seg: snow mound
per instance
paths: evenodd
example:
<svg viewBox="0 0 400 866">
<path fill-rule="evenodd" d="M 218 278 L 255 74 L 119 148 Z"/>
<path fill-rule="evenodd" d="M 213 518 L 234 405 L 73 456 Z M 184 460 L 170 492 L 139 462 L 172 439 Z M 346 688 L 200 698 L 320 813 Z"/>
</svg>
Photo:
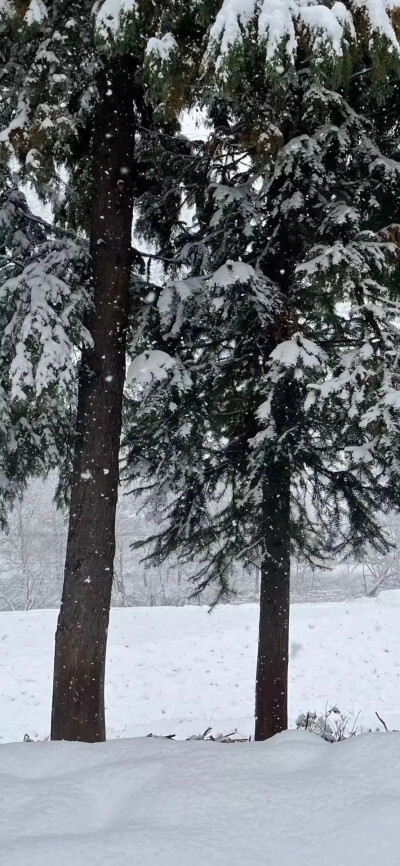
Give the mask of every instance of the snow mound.
<svg viewBox="0 0 400 866">
<path fill-rule="evenodd" d="M 282 866 L 347 866 L 397 865 L 400 846 L 400 734 L 368 734 L 333 746 L 308 733 L 290 732 L 264 744 L 224 745 L 203 742 L 179 743 L 155 739 L 119 740 L 96 746 L 65 743 L 25 744 L 0 746 L 0 788 L 7 793 L 0 811 L 0 862 L 12 866 L 71 866 L 132 866 L 187 866 L 240 866 L 258 864 Z"/>
</svg>

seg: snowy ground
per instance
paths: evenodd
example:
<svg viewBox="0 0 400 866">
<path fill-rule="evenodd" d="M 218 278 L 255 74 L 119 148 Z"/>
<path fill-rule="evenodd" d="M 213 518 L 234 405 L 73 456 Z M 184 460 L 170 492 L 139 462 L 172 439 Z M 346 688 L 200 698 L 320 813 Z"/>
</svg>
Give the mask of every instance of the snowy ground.
<svg viewBox="0 0 400 866">
<path fill-rule="evenodd" d="M 151 739 L 121 740 L 94 746 L 62 743 L 16 744 L 0 747 L 0 789 L 4 794 L 0 811 L 0 863 L 5 866 L 157 866 L 318 866 L 398 866 L 400 846 L 400 734 L 368 734 L 332 746 L 310 733 L 290 732 L 265 743 L 227 745 L 200 742 L 188 743 Z"/>
<path fill-rule="evenodd" d="M 247 735 L 252 733 L 253 698 L 258 611 L 255 605 L 220 607 L 210 616 L 205 607 L 114 609 L 110 629 L 107 680 L 107 718 L 109 738 L 133 737 L 149 733 L 175 733 L 179 737 L 201 732 L 210 725 L 217 731 L 238 730 Z M 315 710 L 322 712 L 332 703 L 353 717 L 360 713 L 357 724 L 365 729 L 377 727 L 376 710 L 391 728 L 400 728 L 400 591 L 394 590 L 377 597 L 345 603 L 293 605 L 292 612 L 290 690 L 290 713 L 292 725 L 300 711 Z M 30 613 L 0 613 L 0 742 L 21 741 L 26 731 L 33 738 L 45 738 L 49 732 L 53 642 L 56 619 L 56 611 L 34 611 Z"/>
<path fill-rule="evenodd" d="M 0 746 L 0 866 L 139 866 L 307 866 L 311 863 L 320 866 L 398 866 L 400 846 L 400 734 L 366 734 L 332 746 L 311 733 L 292 731 L 265 743 L 225 744 L 206 742 L 176 742 L 139 736 L 151 732 L 175 732 L 181 737 L 211 726 L 224 732 L 237 726 L 245 734 L 252 732 L 253 686 L 258 612 L 254 605 L 218 608 L 211 617 L 203 607 L 113 610 L 110 634 L 107 688 L 108 736 L 118 738 L 100 745 L 57 743 L 14 743 Z M 308 708 L 322 710 L 333 701 L 353 716 L 360 711 L 359 725 L 376 727 L 375 710 L 393 727 L 400 728 L 399 678 L 400 674 L 400 591 L 392 591 L 375 599 L 342 603 L 292 606 L 291 717 Z M 53 636 L 56 619 L 54 610 L 0 614 L 0 733 L 2 740 L 21 740 L 25 731 L 40 739 L 48 734 Z"/>
</svg>

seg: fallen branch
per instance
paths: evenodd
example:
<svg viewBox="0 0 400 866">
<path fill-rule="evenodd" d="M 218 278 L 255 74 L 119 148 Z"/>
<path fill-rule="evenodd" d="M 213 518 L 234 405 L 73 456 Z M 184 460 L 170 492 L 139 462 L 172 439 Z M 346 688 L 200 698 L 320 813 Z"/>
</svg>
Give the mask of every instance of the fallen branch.
<svg viewBox="0 0 400 866">
<path fill-rule="evenodd" d="M 174 739 L 176 735 L 175 734 L 165 735 L 156 735 L 152 733 L 150 733 L 146 736 L 149 738 L 161 738 L 165 739 L 172 740 Z"/>
<path fill-rule="evenodd" d="M 388 730 L 388 728 L 385 722 L 376 711 L 375 714 L 380 722 L 383 726 L 386 732 L 390 732 Z"/>
</svg>

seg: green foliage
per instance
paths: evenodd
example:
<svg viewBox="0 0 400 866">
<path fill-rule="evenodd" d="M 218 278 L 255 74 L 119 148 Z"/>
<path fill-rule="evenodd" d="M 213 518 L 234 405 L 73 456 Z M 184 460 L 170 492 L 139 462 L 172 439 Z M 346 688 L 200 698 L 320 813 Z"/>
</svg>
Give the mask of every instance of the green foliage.
<svg viewBox="0 0 400 866">
<path fill-rule="evenodd" d="M 128 450 L 127 477 L 147 499 L 147 508 L 160 516 L 160 532 L 151 540 L 156 561 L 177 550 L 184 561 L 198 560 L 197 591 L 216 580 L 218 596 L 229 593 L 229 576 L 237 561 L 259 564 L 263 548 L 263 486 L 270 473 L 290 462 L 292 485 L 291 537 L 294 550 L 313 563 L 333 552 L 361 551 L 367 540 L 381 549 L 387 544 L 375 513 L 398 501 L 395 456 L 400 404 L 396 396 L 399 341 L 399 267 L 395 235 L 385 227 L 400 220 L 400 164 L 397 160 L 398 87 L 393 82 L 390 103 L 375 88 L 376 42 L 372 42 L 369 57 L 351 49 L 330 67 L 316 62 L 312 43 L 305 43 L 292 69 L 275 68 L 274 87 L 260 62 L 260 45 L 250 37 L 233 46 L 212 87 L 207 79 L 203 89 L 212 130 L 208 141 L 194 153 L 181 187 L 188 190 L 195 205 L 192 224 L 173 234 L 167 248 L 170 274 L 142 326 L 138 346 L 153 374 L 133 388 L 130 426 L 125 439 Z M 165 177 L 159 204 L 168 181 Z"/>
<path fill-rule="evenodd" d="M 36 5 L 35 20 L 29 2 L 9 2 L 9 13 L 0 16 L 0 61 L 2 90 L 0 102 L 0 169 L 2 181 L 0 209 L 0 316 L 2 326 L 0 340 L 1 425 L 0 442 L 1 501 L 11 494 L 11 487 L 21 483 L 30 475 L 57 467 L 61 472 L 61 487 L 67 494 L 75 417 L 76 373 L 81 351 L 91 338 L 85 327 L 91 294 L 88 246 L 95 168 L 98 155 L 94 148 L 94 128 L 104 95 L 104 81 L 109 88 L 127 65 L 137 67 L 132 97 L 136 112 L 137 161 L 130 169 L 136 173 L 138 197 L 142 196 L 150 233 L 161 217 L 162 233 L 166 243 L 180 219 L 181 193 L 177 178 L 170 182 L 163 206 L 152 210 L 150 192 L 158 178 L 159 135 L 167 136 L 178 156 L 188 148 L 183 138 L 174 139 L 180 127 L 176 118 L 186 96 L 177 95 L 190 66 L 190 2 L 161 4 L 143 0 L 116 21 L 101 15 L 102 3 L 60 0 L 54 3 Z M 163 83 L 163 98 L 173 91 L 172 80 L 179 71 L 180 83 L 169 100 L 168 112 L 155 112 L 146 75 L 147 46 L 151 37 L 157 46 L 170 31 L 187 49 L 186 73 L 176 63 L 168 85 Z M 52 208 L 51 225 L 31 212 L 22 191 L 29 183 L 41 202 Z M 142 289 L 137 273 L 144 269 L 139 255 L 132 255 L 132 319 L 141 303 Z M 194 27 L 195 41 L 199 53 L 200 29 Z"/>
</svg>

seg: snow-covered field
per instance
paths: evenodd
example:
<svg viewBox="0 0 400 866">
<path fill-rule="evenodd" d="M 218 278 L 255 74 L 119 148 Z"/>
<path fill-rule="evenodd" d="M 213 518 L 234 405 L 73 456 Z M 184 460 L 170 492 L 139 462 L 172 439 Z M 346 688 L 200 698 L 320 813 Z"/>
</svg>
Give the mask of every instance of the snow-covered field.
<svg viewBox="0 0 400 866">
<path fill-rule="evenodd" d="M 179 737 L 201 732 L 211 724 L 216 731 L 237 729 L 247 735 L 252 733 L 253 698 L 258 611 L 255 605 L 218 607 L 210 616 L 205 607 L 115 609 L 112 613 L 109 641 L 106 702 L 109 738 L 140 736 L 149 733 L 174 733 Z M 290 692 L 290 714 L 292 726 L 300 711 L 315 710 L 322 712 L 332 703 L 353 717 L 360 713 L 357 724 L 365 729 L 378 726 L 375 710 L 384 718 L 390 728 L 400 728 L 400 591 L 392 590 L 375 598 L 341 603 L 292 605 Z M 35 611 L 28 613 L 0 613 L 0 742 L 21 741 L 26 732 L 33 738 L 45 738 L 49 732 L 53 641 L 56 619 L 56 611 Z"/>
<path fill-rule="evenodd" d="M 330 866 L 398 866 L 400 846 L 400 733 L 365 734 L 332 746 L 309 732 L 291 731 L 266 743 L 176 742 L 136 735 L 174 731 L 181 737 L 212 725 L 216 731 L 237 728 L 251 734 L 257 622 L 255 605 L 219 608 L 210 616 L 203 607 L 113 610 L 111 623 L 107 687 L 108 736 L 118 738 L 99 745 L 56 743 L 13 743 L 0 746 L 0 866 L 148 866 Z M 334 702 L 351 715 L 360 712 L 358 724 L 376 727 L 375 709 L 391 727 L 400 727 L 400 592 L 392 591 L 374 599 L 344 603 L 292 606 L 291 721 L 300 710 L 323 709 Z M 56 612 L 38 611 L 27 614 L 0 614 L 0 726 L 2 741 L 21 740 L 25 732 L 43 739 L 49 730 L 52 651 Z"/>
</svg>

